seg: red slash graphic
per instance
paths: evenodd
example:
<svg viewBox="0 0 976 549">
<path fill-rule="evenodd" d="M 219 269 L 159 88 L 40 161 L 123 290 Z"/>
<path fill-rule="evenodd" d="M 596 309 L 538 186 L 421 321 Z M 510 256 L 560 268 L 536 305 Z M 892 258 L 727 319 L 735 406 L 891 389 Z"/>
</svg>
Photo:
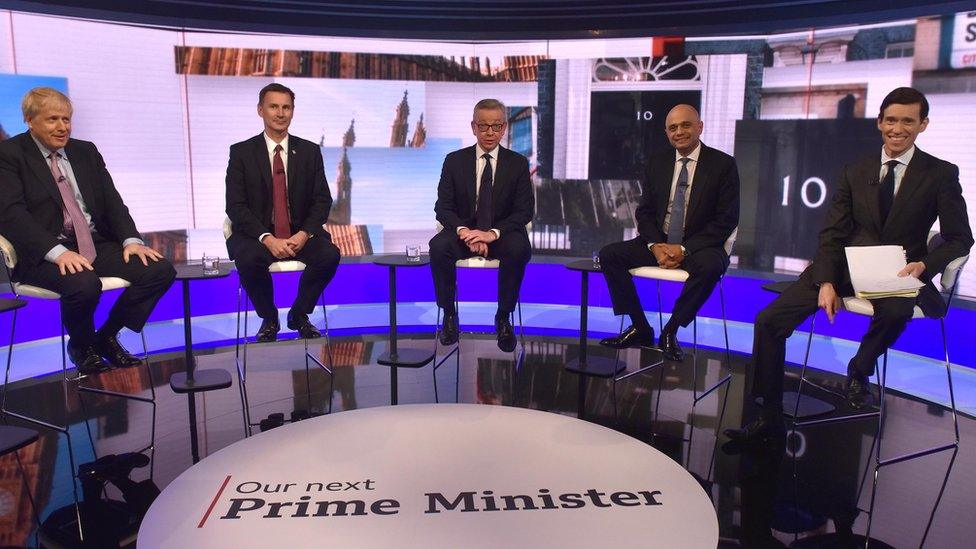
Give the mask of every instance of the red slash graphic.
<svg viewBox="0 0 976 549">
<path fill-rule="evenodd" d="M 209 517 L 211 513 L 219 499 L 222 493 L 228 484 L 231 478 L 231 475 L 227 475 L 227 476 L 218 490 L 206 512 L 199 523 L 197 527 L 202 528 Z"/>
</svg>

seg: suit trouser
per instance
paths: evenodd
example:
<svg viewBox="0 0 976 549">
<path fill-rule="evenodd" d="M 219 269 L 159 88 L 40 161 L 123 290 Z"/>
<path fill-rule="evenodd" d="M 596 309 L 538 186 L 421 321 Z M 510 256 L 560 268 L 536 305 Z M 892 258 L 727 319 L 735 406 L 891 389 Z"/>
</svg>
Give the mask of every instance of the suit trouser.
<svg viewBox="0 0 976 549">
<path fill-rule="evenodd" d="M 95 236 L 96 258 L 92 264 L 94 271 L 83 270 L 79 273 L 61 275 L 58 266 L 46 261 L 34 268 L 17 274 L 21 282 L 51 290 L 61 295 L 60 304 L 63 324 L 70 338 L 72 347 L 79 348 L 92 344 L 95 340 L 94 313 L 102 293 L 99 277 L 117 277 L 127 280 L 131 285 L 123 291 L 109 312 L 109 318 L 135 332 L 140 332 L 158 301 L 173 283 L 176 275 L 175 269 L 168 260 L 148 261 L 148 267 L 136 256 L 131 256 L 128 263 L 123 261 L 121 244 L 108 241 Z M 76 251 L 76 244 L 65 243 L 69 249 Z"/>
<path fill-rule="evenodd" d="M 263 319 L 277 319 L 278 313 L 274 301 L 272 277 L 268 269 L 273 262 L 280 261 L 274 257 L 264 244 L 255 239 L 235 234 L 228 240 L 228 249 L 234 259 L 241 282 L 257 313 Z M 306 266 L 300 277 L 296 298 L 291 308 L 291 312 L 308 315 L 312 312 L 320 296 L 337 271 L 340 259 L 340 251 L 327 236 L 317 236 L 309 239 L 305 245 L 293 259 L 303 262 Z"/>
<path fill-rule="evenodd" d="M 498 314 L 511 314 L 515 309 L 526 266 L 531 257 L 531 247 L 526 234 L 521 231 L 502 232 L 500 238 L 488 245 L 488 258 L 500 260 L 498 275 Z M 465 243 L 452 231 L 442 230 L 429 241 L 431 268 L 438 306 L 446 311 L 453 310 L 456 293 L 456 261 L 474 256 Z"/>
<path fill-rule="evenodd" d="M 609 289 L 615 315 L 644 315 L 633 278 L 628 271 L 634 268 L 646 266 L 657 266 L 656 258 L 641 238 L 610 244 L 600 250 L 600 264 Z M 699 310 L 711 294 L 714 288 L 729 265 L 729 259 L 722 248 L 704 248 L 688 255 L 683 261 L 680 268 L 689 272 L 689 278 L 684 284 L 672 310 L 672 321 L 686 327 L 693 321 Z"/>
<path fill-rule="evenodd" d="M 809 267 L 800 278 L 757 315 L 754 327 L 753 359 L 754 363 L 753 396 L 763 396 L 764 410 L 773 413 L 782 412 L 785 353 L 786 340 L 801 323 L 818 309 L 819 288 L 813 281 Z M 916 303 L 916 299 L 895 297 L 871 300 L 874 310 L 868 329 L 862 339 L 857 352 L 849 364 L 849 373 L 868 376 L 874 372 L 876 361 L 898 338 L 911 318 Z M 852 295 L 851 289 L 842 287 L 837 290 L 840 295 Z M 927 286 L 922 292 L 935 292 L 934 288 Z"/>
</svg>

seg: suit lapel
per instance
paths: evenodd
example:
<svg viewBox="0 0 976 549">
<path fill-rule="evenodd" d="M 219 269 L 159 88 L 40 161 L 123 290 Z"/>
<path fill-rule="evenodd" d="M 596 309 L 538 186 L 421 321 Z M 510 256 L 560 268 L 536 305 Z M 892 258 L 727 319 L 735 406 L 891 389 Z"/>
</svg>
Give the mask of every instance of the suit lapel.
<svg viewBox="0 0 976 549">
<path fill-rule="evenodd" d="M 656 183 L 657 189 L 657 203 L 656 208 L 657 218 L 656 220 L 657 226 L 663 229 L 664 220 L 666 215 L 670 198 L 671 185 L 674 175 L 675 163 L 673 155 L 662 155 L 661 162 L 667 162 L 667 168 L 663 170 L 657 170 L 652 167 L 652 171 L 660 178 Z"/>
<path fill-rule="evenodd" d="M 476 214 L 477 202 L 476 196 L 478 183 L 476 179 L 477 163 L 476 146 L 471 146 L 468 161 L 464 163 L 466 174 L 464 179 L 467 183 L 466 185 L 468 193 L 469 202 L 472 214 Z"/>
<path fill-rule="evenodd" d="M 53 198 L 63 209 L 64 205 L 59 191 L 50 169 L 50 166 L 42 155 L 34 140 L 30 137 L 29 133 L 23 134 L 25 138 L 22 144 L 28 164 L 36 177 Z"/>
<path fill-rule="evenodd" d="M 880 215 L 880 205 L 879 201 L 880 185 L 880 181 L 879 176 L 881 168 L 880 157 L 874 156 L 871 161 L 867 162 L 864 166 L 863 171 L 858 176 L 858 184 L 864 185 L 866 190 L 865 195 L 868 211 L 871 220 L 879 236 L 882 230 L 882 225 Z"/>
<path fill-rule="evenodd" d="M 267 192 L 267 196 L 271 196 L 272 182 L 271 164 L 265 140 L 262 133 L 255 140 L 255 153 L 262 179 L 262 188 Z"/>
<path fill-rule="evenodd" d="M 702 188 L 707 185 L 710 180 L 707 176 L 708 171 L 706 147 L 702 144 L 698 159 L 695 163 L 694 169 L 695 171 L 691 181 L 691 188 L 684 219 L 685 227 L 689 226 L 689 220 L 693 219 L 694 212 L 707 190 Z"/>
<path fill-rule="evenodd" d="M 891 209 L 885 223 L 885 227 L 904 210 L 907 205 L 911 203 L 912 196 L 918 189 L 921 186 L 924 175 L 927 171 L 927 163 L 923 152 L 916 148 L 913 158 L 907 167 L 901 181 L 897 193 L 894 198 Z"/>
<path fill-rule="evenodd" d="M 67 156 L 72 168 L 76 184 L 82 196 L 89 214 L 94 218 L 95 216 L 96 204 L 92 182 L 95 176 L 92 173 L 77 147 L 72 146 L 70 139 L 65 149 Z"/>
<path fill-rule="evenodd" d="M 508 180 L 505 174 L 505 170 L 508 166 L 508 163 L 503 160 L 506 151 L 499 145 L 497 159 L 495 160 L 496 164 L 493 176 L 492 185 L 492 202 L 493 208 L 496 212 L 498 210 L 497 206 L 500 195 L 500 189 Z"/>
<path fill-rule="evenodd" d="M 289 149 L 287 152 L 287 160 L 286 175 L 287 189 L 289 204 L 295 204 L 298 190 L 298 184 L 293 176 L 296 170 L 296 163 L 304 159 L 297 153 L 296 140 L 293 136 L 289 136 Z"/>
</svg>

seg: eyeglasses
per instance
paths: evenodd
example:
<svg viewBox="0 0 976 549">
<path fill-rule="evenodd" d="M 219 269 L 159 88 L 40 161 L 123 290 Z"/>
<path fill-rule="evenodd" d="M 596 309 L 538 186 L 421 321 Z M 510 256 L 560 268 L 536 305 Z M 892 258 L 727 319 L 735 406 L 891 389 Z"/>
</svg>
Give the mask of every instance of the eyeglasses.
<svg viewBox="0 0 976 549">
<path fill-rule="evenodd" d="M 499 132 L 505 127 L 505 123 L 498 123 L 496 124 L 476 124 L 478 131 L 483 133 L 488 131 L 489 127 L 495 132 Z"/>
</svg>

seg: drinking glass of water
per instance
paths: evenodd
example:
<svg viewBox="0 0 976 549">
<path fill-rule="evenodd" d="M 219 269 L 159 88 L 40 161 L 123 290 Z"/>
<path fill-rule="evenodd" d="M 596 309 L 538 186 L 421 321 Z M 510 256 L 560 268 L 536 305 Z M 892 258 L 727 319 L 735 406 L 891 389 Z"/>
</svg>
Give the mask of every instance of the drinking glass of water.
<svg viewBox="0 0 976 549">
<path fill-rule="evenodd" d="M 407 260 L 411 262 L 420 262 L 420 246 L 416 245 L 406 245 L 406 252 Z"/>
<path fill-rule="evenodd" d="M 209 256 L 205 253 L 202 258 L 202 263 L 203 273 L 206 275 L 215 275 L 220 273 L 220 269 L 219 258 L 215 256 Z"/>
</svg>

